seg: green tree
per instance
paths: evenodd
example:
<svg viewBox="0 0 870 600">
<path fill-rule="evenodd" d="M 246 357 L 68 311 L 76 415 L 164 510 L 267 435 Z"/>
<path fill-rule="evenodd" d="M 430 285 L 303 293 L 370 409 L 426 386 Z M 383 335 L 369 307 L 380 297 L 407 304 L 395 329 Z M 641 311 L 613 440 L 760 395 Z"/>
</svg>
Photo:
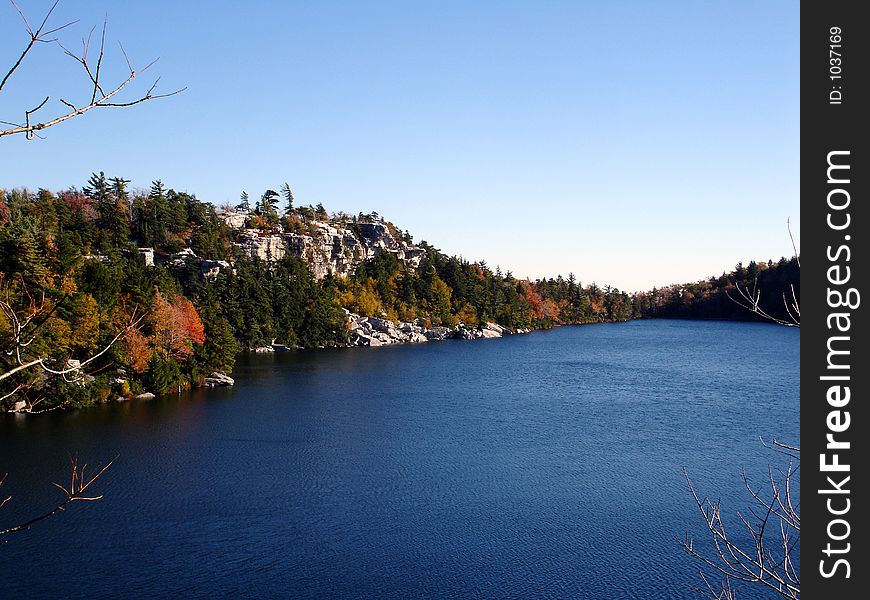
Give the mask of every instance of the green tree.
<svg viewBox="0 0 870 600">
<path fill-rule="evenodd" d="M 236 210 L 246 213 L 250 214 L 252 211 L 249 195 L 246 191 L 242 191 L 240 197 L 240 202 L 236 206 Z"/>
<path fill-rule="evenodd" d="M 129 237 L 129 224 L 127 210 L 125 205 L 127 201 L 125 185 L 117 185 L 126 180 L 119 179 L 113 180 L 114 184 L 110 184 L 103 171 L 98 174 L 93 173 L 87 184 L 83 189 L 84 193 L 95 201 L 98 214 L 98 238 L 100 249 L 105 250 L 111 247 L 126 244 Z M 123 192 L 125 196 L 119 197 L 115 195 L 116 190 Z"/>
<path fill-rule="evenodd" d="M 255 208 L 254 212 L 258 215 L 263 216 L 268 222 L 272 223 L 277 222 L 278 216 L 276 207 L 279 196 L 278 193 L 273 190 L 269 189 L 262 195 Z"/>
<path fill-rule="evenodd" d="M 285 214 L 289 214 L 293 212 L 294 208 L 293 204 L 294 202 L 294 198 L 293 193 L 288 183 L 285 182 L 281 187 L 280 190 L 282 196 L 286 202 Z"/>
</svg>

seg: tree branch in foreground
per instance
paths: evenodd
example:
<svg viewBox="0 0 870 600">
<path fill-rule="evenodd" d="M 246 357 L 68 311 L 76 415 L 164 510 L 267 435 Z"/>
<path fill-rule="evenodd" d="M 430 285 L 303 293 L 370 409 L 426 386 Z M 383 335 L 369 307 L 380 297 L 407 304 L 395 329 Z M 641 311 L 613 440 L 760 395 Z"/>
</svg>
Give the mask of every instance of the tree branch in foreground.
<svg viewBox="0 0 870 600">
<path fill-rule="evenodd" d="M 134 309 L 129 321 L 111 340 L 95 353 L 81 360 L 51 358 L 47 356 L 35 356 L 27 349 L 36 338 L 36 333 L 69 296 L 64 296 L 60 301 L 48 302 L 44 288 L 38 300 L 25 290 L 27 308 L 23 310 L 16 310 L 10 297 L 10 289 L 6 288 L 6 297 L 0 300 L 0 316 L 4 317 L 9 328 L 4 347 L 0 348 L 4 356 L 0 357 L 8 366 L 0 365 L 0 383 L 18 374 L 24 375 L 30 371 L 40 371 L 46 376 L 62 377 L 66 383 L 80 383 L 87 374 L 84 368 L 106 355 L 118 340 L 130 331 L 138 328 L 146 314 L 138 315 Z M 0 403 L 22 391 L 33 387 L 36 379 L 17 383 L 12 391 L 3 393 L 0 397 Z M 32 412 L 35 402 L 25 411 Z"/>
<path fill-rule="evenodd" d="M 794 285 L 790 285 L 791 298 L 788 298 L 787 294 L 783 292 L 783 301 L 787 317 L 779 318 L 772 316 L 760 307 L 761 295 L 761 290 L 758 289 L 756 279 L 751 290 L 745 285 L 742 289 L 739 284 L 734 284 L 740 298 L 733 298 L 726 289 L 725 293 L 728 298 L 745 309 L 758 315 L 764 319 L 783 326 L 800 327 L 800 303 Z M 790 225 L 790 219 L 787 219 L 787 229 L 797 264 L 800 268 L 800 257 Z"/>
<path fill-rule="evenodd" d="M 95 482 L 106 472 L 116 459 L 112 459 L 100 469 L 88 472 L 86 464 L 79 467 L 77 458 L 71 458 L 71 471 L 70 482 L 68 486 L 53 482 L 52 485 L 62 491 L 64 495 L 63 499 L 52 508 L 46 512 L 17 525 L 0 531 L 0 543 L 5 543 L 9 535 L 27 530 L 35 524 L 63 511 L 71 504 L 78 501 L 99 501 L 103 495 L 91 495 L 87 492 Z M 0 500 L 1 509 L 11 498 L 11 496 Z M 5 474 L 0 480 L 0 486 L 5 479 Z"/>
<path fill-rule="evenodd" d="M 0 81 L 0 92 L 2 92 L 8 81 L 21 67 L 25 59 L 37 44 L 56 44 L 83 69 L 89 80 L 89 99 L 78 105 L 61 97 L 58 101 L 67 108 L 66 112 L 40 120 L 33 118 L 36 113 L 46 107 L 50 100 L 49 95 L 29 110 L 25 110 L 23 122 L 0 121 L 0 123 L 12 126 L 5 129 L 0 129 L 0 137 L 22 134 L 29 140 L 37 136 L 40 131 L 86 113 L 94 108 L 119 107 L 128 107 L 150 100 L 172 96 L 182 92 L 187 88 L 178 89 L 172 92 L 159 94 L 154 93 L 159 77 L 155 81 L 142 96 L 132 100 L 120 102 L 114 100 L 115 96 L 155 63 L 156 59 L 138 71 L 134 69 L 123 47 L 119 42 L 120 49 L 130 73 L 124 80 L 110 88 L 105 88 L 101 80 L 103 61 L 106 49 L 105 42 L 107 23 L 105 19 L 101 31 L 98 55 L 95 61 L 90 61 L 88 56 L 94 28 L 82 43 L 82 51 L 78 54 L 65 48 L 54 34 L 76 23 L 77 19 L 57 27 L 48 28 L 48 21 L 60 0 L 55 1 L 38 27 L 33 30 L 21 9 L 11 0 L 13 6 L 21 18 L 30 39 L 18 57 Z"/>
<path fill-rule="evenodd" d="M 685 551 L 722 576 L 721 588 L 714 588 L 704 573 L 702 577 L 713 599 L 732 600 L 737 596 L 731 586 L 732 581 L 762 584 L 785 598 L 799 600 L 800 588 L 800 575 L 797 566 L 800 537 L 800 521 L 799 506 L 791 488 L 799 470 L 799 464 L 790 460 L 786 469 L 777 476 L 768 468 L 769 495 L 753 487 L 744 472 L 744 484 L 753 501 L 747 513 L 736 512 L 743 529 L 741 533 L 732 532 L 722 518 L 720 502 L 700 497 L 686 470 L 684 474 L 690 491 L 709 531 L 713 549 L 711 554 L 704 554 L 696 549 L 694 542 L 688 535 L 680 542 Z M 799 460 L 799 448 L 774 441 L 773 444 L 791 458 Z"/>
</svg>

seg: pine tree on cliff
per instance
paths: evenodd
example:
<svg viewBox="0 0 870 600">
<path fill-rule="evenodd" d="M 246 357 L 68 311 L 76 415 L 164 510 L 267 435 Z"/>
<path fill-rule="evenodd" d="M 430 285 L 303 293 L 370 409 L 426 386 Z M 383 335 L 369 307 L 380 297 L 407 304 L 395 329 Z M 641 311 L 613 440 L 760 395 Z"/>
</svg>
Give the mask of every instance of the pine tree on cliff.
<svg viewBox="0 0 870 600">
<path fill-rule="evenodd" d="M 242 191 L 240 197 L 240 203 L 236 206 L 236 210 L 244 212 L 249 214 L 252 212 L 251 207 L 249 196 L 246 191 Z"/>
<path fill-rule="evenodd" d="M 278 216 L 275 206 L 279 197 L 278 193 L 271 189 L 267 189 L 261 197 L 255 208 L 255 213 L 264 217 L 271 222 L 278 221 Z"/>
<path fill-rule="evenodd" d="M 294 211 L 294 205 L 293 207 L 294 197 L 292 191 L 288 183 L 286 182 L 280 187 L 281 194 L 287 202 L 287 206 L 285 210 L 285 215 L 290 214 Z"/>
</svg>

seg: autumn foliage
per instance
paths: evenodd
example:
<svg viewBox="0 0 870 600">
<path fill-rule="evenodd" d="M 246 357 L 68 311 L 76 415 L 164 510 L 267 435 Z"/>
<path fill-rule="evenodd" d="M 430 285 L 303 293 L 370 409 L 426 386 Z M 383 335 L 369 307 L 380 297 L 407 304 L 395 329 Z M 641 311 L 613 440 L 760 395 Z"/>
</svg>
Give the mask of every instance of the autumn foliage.
<svg viewBox="0 0 870 600">
<path fill-rule="evenodd" d="M 136 374 L 143 374 L 147 369 L 152 352 L 148 338 L 137 329 L 132 329 L 125 334 L 124 342 L 127 354 L 127 358 L 130 366 Z"/>
<path fill-rule="evenodd" d="M 558 323 L 560 318 L 561 306 L 549 298 L 545 298 L 536 290 L 536 286 L 527 280 L 521 280 L 520 283 L 525 293 L 525 297 L 530 306 L 535 319 L 542 322 L 547 321 L 554 323 Z M 567 304 L 564 300 L 562 304 Z"/>
<path fill-rule="evenodd" d="M 151 320 L 152 331 L 151 344 L 157 354 L 164 360 L 172 359 L 184 362 L 193 352 L 194 344 L 201 345 L 205 342 L 205 332 L 203 323 L 193 304 L 187 299 L 178 295 L 172 295 L 167 299 L 159 290 L 155 293 L 154 304 Z"/>
<path fill-rule="evenodd" d="M 237 351 L 276 343 L 303 349 L 347 345 L 347 320 L 342 308 L 361 315 L 446 327 L 494 322 L 513 331 L 586 323 L 615 322 L 642 317 L 756 319 L 732 299 L 736 286 L 761 291 L 761 309 L 776 316 L 783 310 L 783 295 L 799 294 L 799 266 L 795 259 L 738 266 L 735 271 L 701 281 L 630 294 L 610 286 L 584 285 L 572 275 L 530 280 L 478 261 L 448 255 L 424 241 L 417 244 L 419 262 L 414 265 L 390 251 L 367 252 L 362 234 L 362 224 L 382 224 L 396 240 L 412 243 L 411 236 L 375 213 L 353 216 L 342 213 L 328 214 L 324 207 L 293 205 L 289 185 L 282 193 L 286 204 L 278 218 L 278 194 L 268 189 L 253 206 L 245 193 L 238 209 L 262 235 L 318 236 L 326 224 L 353 234 L 360 243 L 343 253 L 355 266 L 343 276 L 316 277 L 311 262 L 316 258 L 313 244 L 272 262 L 250 257 L 238 244 L 238 233 L 220 210 L 188 193 L 172 190 L 157 179 L 149 190 L 129 191 L 127 179 L 95 173 L 83 188 L 60 191 L 0 190 L 0 299 L 19 314 L 29 314 L 34 301 L 45 305 L 26 333 L 28 357 L 44 356 L 55 365 L 87 358 L 111 342 L 112 351 L 91 366 L 88 386 L 58 377 L 33 380 L 15 376 L 0 382 L 0 411 L 23 398 L 32 404 L 81 406 L 132 393 L 178 390 L 201 383 L 213 371 L 231 372 Z M 0 313 L 0 374 L 17 364 L 9 351 L 13 322 Z M 198 259 L 229 263 L 215 276 L 205 277 Z"/>
<path fill-rule="evenodd" d="M 204 325 L 196 309 L 191 301 L 177 294 L 164 295 L 160 290 L 155 290 L 152 310 L 144 328 L 129 330 L 124 337 L 124 353 L 127 365 L 137 374 L 145 373 L 149 368 L 150 360 L 155 356 L 164 362 L 171 360 L 184 362 L 192 355 L 197 345 L 202 345 L 206 338 Z"/>
</svg>

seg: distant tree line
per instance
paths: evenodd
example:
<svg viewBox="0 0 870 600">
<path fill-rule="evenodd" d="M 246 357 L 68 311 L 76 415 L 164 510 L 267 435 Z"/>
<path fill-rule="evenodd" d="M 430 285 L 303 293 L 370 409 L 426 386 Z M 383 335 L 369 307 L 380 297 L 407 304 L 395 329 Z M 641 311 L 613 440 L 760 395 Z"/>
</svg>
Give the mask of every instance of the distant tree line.
<svg viewBox="0 0 870 600">
<path fill-rule="evenodd" d="M 748 321 L 770 321 L 755 311 L 747 310 L 744 294 L 757 299 L 759 308 L 766 314 L 778 319 L 790 320 L 787 307 L 800 297 L 800 267 L 797 256 L 778 260 L 758 263 L 752 261 L 746 266 L 739 262 L 732 272 L 693 283 L 667 286 L 634 295 L 636 314 L 651 318 L 708 319 Z"/>
</svg>

